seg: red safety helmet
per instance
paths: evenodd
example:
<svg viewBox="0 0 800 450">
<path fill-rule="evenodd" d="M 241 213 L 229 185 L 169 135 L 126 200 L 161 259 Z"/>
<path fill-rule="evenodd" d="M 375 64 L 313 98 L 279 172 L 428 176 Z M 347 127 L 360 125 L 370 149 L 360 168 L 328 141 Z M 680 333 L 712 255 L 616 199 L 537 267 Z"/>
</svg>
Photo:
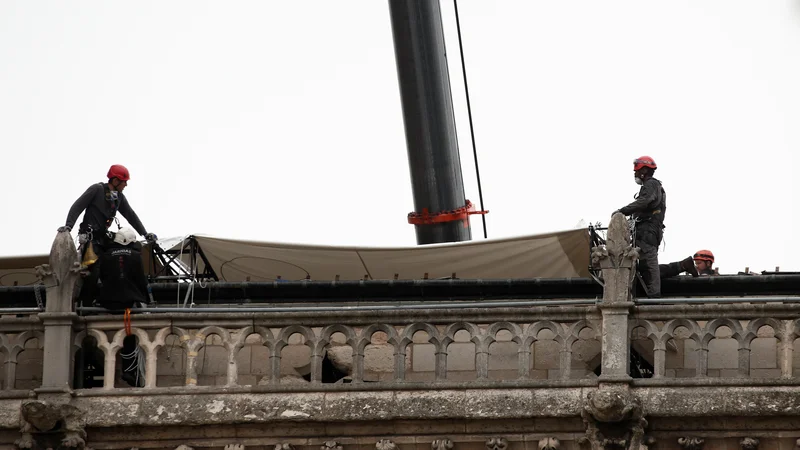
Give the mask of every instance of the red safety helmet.
<svg viewBox="0 0 800 450">
<path fill-rule="evenodd" d="M 637 171 L 644 167 L 650 168 L 654 170 L 657 169 L 656 162 L 651 157 L 647 156 L 642 156 L 634 160 L 634 171 Z"/>
<path fill-rule="evenodd" d="M 699 250 L 694 254 L 693 259 L 695 260 L 706 261 L 712 263 L 713 263 L 715 259 L 713 253 L 709 250 Z"/>
<path fill-rule="evenodd" d="M 119 179 L 121 181 L 127 181 L 131 178 L 128 170 L 125 166 L 116 164 L 111 166 L 108 172 L 107 177 L 109 180 L 115 178 Z"/>
</svg>

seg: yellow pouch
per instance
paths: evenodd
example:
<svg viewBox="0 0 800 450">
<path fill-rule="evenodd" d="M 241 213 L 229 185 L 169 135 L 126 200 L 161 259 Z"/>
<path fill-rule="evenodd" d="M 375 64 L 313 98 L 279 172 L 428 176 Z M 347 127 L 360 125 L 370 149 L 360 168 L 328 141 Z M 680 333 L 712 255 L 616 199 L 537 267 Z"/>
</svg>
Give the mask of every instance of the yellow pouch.
<svg viewBox="0 0 800 450">
<path fill-rule="evenodd" d="M 93 249 L 93 245 L 92 242 L 88 242 L 88 247 L 84 255 L 82 262 L 83 266 L 87 267 L 95 263 L 98 259 L 98 257 Z"/>
</svg>

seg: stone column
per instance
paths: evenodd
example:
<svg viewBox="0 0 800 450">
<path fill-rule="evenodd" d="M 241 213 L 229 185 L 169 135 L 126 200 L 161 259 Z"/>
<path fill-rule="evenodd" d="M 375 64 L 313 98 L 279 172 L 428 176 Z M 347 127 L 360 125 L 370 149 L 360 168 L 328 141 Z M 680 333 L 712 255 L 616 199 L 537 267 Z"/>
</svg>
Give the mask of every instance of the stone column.
<svg viewBox="0 0 800 450">
<path fill-rule="evenodd" d="M 46 305 L 45 312 L 38 314 L 44 326 L 43 382 L 40 391 L 44 393 L 62 392 L 71 390 L 72 366 L 72 350 L 73 340 L 72 327 L 77 316 L 73 309 L 73 300 L 80 269 L 77 251 L 71 236 L 68 232 L 58 232 L 52 246 L 48 264 L 36 267 L 37 276 L 43 281 L 46 287 Z"/>
<path fill-rule="evenodd" d="M 592 248 L 592 262 L 599 265 L 602 270 L 604 285 L 603 299 L 599 306 L 602 312 L 602 360 L 601 381 L 630 381 L 629 368 L 629 352 L 628 325 L 629 311 L 634 305 L 631 296 L 631 285 L 635 272 L 635 264 L 639 254 L 631 243 L 630 229 L 625 218 L 620 212 L 612 217 L 608 230 L 606 246 Z"/>
</svg>

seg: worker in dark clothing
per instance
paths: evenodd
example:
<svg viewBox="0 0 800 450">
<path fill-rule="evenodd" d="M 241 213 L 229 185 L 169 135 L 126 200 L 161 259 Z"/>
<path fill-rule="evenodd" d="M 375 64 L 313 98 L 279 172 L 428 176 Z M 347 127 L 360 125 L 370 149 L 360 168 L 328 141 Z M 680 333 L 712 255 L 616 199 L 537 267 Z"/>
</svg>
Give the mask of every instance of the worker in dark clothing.
<svg viewBox="0 0 800 450">
<path fill-rule="evenodd" d="M 137 242 L 135 232 L 129 228 L 123 228 L 115 233 L 112 241 L 108 243 L 99 260 L 99 277 L 101 285 L 98 298 L 98 303 L 109 310 L 120 311 L 133 307 L 138 303 L 147 303 L 148 296 L 147 281 L 143 266 L 141 255 L 141 244 Z"/>
<path fill-rule="evenodd" d="M 703 276 L 714 276 L 718 275 L 717 271 L 712 267 L 715 259 L 713 253 L 709 250 L 698 250 L 693 256 L 679 262 L 675 262 L 665 265 L 660 265 L 661 277 L 664 278 L 676 276 L 685 271 L 694 277 Z"/>
<path fill-rule="evenodd" d="M 107 174 L 108 182 L 93 184 L 76 200 L 70 209 L 64 226 L 58 228 L 58 232 L 70 232 L 80 214 L 85 211 L 84 217 L 79 229 L 79 237 L 80 247 L 79 252 L 82 266 L 89 269 L 83 281 L 83 286 L 80 290 L 82 299 L 94 299 L 96 291 L 97 271 L 94 264 L 108 241 L 107 233 L 110 226 L 114 221 L 118 210 L 134 229 L 146 238 L 148 242 L 154 242 L 158 239 L 154 233 L 148 233 L 138 217 L 129 204 L 123 192 L 130 178 L 129 171 L 123 165 L 112 165 Z"/>
<path fill-rule="evenodd" d="M 634 161 L 634 172 L 635 182 L 641 186 L 639 193 L 635 197 L 635 201 L 616 211 L 633 218 L 635 222 L 635 246 L 640 248 L 638 266 L 638 270 L 641 275 L 645 285 L 646 295 L 650 297 L 660 297 L 661 293 L 660 273 L 658 259 L 658 251 L 663 235 L 664 221 L 666 209 L 666 194 L 659 180 L 655 179 L 653 175 L 658 166 L 650 156 L 642 156 Z"/>
<path fill-rule="evenodd" d="M 99 305 L 115 312 L 132 308 L 138 304 L 142 305 L 148 303 L 148 289 L 141 256 L 141 244 L 136 241 L 136 232 L 130 228 L 121 228 L 107 245 L 99 260 L 99 270 L 100 286 L 98 300 Z M 134 335 L 127 335 L 123 341 L 123 346 L 120 352 L 122 367 L 122 379 L 132 386 L 137 387 L 143 386 L 144 380 L 142 355 Z"/>
</svg>

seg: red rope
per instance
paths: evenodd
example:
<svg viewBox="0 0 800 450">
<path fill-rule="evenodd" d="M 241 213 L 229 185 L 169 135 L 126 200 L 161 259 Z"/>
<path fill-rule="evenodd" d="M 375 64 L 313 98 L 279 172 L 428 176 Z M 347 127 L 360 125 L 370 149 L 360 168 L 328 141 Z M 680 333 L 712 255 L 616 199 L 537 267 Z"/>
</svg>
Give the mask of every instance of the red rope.
<svg viewBox="0 0 800 450">
<path fill-rule="evenodd" d="M 124 317 L 124 324 L 126 335 L 129 336 L 132 334 L 131 317 L 131 312 L 130 308 L 126 308 L 125 310 Z"/>
</svg>

